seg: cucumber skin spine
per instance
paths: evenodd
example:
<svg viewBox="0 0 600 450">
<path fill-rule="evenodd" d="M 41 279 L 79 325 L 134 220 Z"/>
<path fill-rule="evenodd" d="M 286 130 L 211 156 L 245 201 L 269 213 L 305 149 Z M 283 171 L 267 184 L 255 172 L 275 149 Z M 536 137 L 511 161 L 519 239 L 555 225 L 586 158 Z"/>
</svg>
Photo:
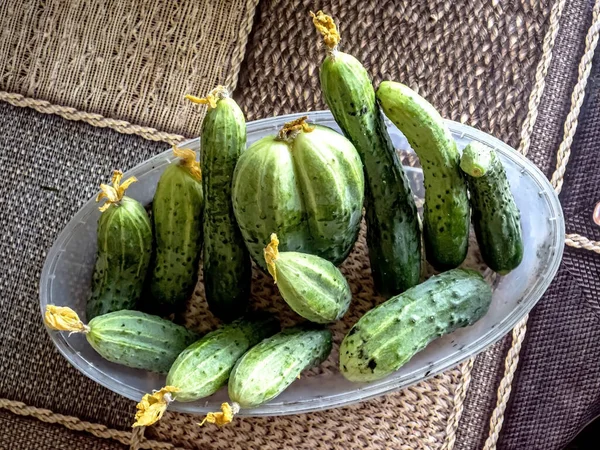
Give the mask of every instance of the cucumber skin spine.
<svg viewBox="0 0 600 450">
<path fill-rule="evenodd" d="M 439 114 L 431 104 L 406 86 L 395 82 L 385 81 L 380 84 L 376 95 L 386 116 L 400 129 L 419 158 L 423 169 L 425 189 L 425 201 L 423 226 L 426 257 L 433 267 L 441 271 L 457 267 L 463 262 L 467 254 L 470 228 L 470 213 L 466 182 L 459 168 L 459 154 L 454 140 Z"/>
<path fill-rule="evenodd" d="M 322 64 L 320 74 L 321 87 L 327 103 L 336 121 L 346 136 L 354 145 L 360 154 L 365 170 L 365 200 L 367 231 L 367 241 L 374 282 L 378 291 L 385 295 L 394 295 L 416 285 L 420 278 L 421 252 L 421 241 L 416 207 L 410 187 L 388 133 L 382 116 L 375 99 L 375 94 L 369 75 L 360 62 L 350 55 L 336 51 L 335 56 L 328 56 Z"/>
<path fill-rule="evenodd" d="M 125 195 L 119 204 L 112 205 L 101 214 L 98 224 L 97 240 L 98 251 L 92 278 L 92 290 L 86 306 L 86 317 L 88 321 L 100 315 L 125 309 L 135 309 L 142 294 L 152 252 L 153 240 L 151 222 L 143 206 L 137 201 Z"/>
<path fill-rule="evenodd" d="M 320 364 L 329 356 L 332 348 L 332 336 L 330 330 L 298 326 L 286 329 L 275 335 L 262 341 L 247 352 L 238 360 L 231 374 L 228 386 L 229 398 L 244 408 L 255 407 L 265 403 L 281 394 L 297 377 L 304 369 Z"/>
<path fill-rule="evenodd" d="M 469 186 L 474 228 L 484 262 L 493 270 L 504 276 L 514 269 L 521 263 L 523 256 L 523 245 L 520 213 L 515 203 L 506 174 L 504 167 L 494 150 L 485 148 L 484 151 L 489 151 L 490 157 L 487 165 L 488 169 L 481 177 L 466 176 Z M 463 151 L 463 160 L 471 156 L 471 152 L 477 151 L 481 144 L 471 143 Z"/>
<path fill-rule="evenodd" d="M 194 401 L 212 394 L 227 383 L 230 373 L 238 359 L 249 349 L 264 339 L 279 331 L 279 324 L 274 317 L 266 315 L 255 315 L 236 320 L 208 334 L 185 349 L 177 358 L 171 367 L 167 376 L 166 384 L 180 389 L 173 395 L 177 400 L 183 402 Z"/>
<path fill-rule="evenodd" d="M 250 258 L 235 218 L 231 196 L 233 175 L 236 164 L 246 145 L 246 125 L 244 115 L 235 101 L 229 97 L 218 100 L 216 107 L 209 109 L 203 122 L 201 137 L 201 165 L 203 172 L 203 187 L 205 202 L 203 225 L 204 235 L 203 268 L 206 299 L 213 314 L 225 321 L 230 321 L 244 314 L 248 307 L 252 269 Z"/>
<path fill-rule="evenodd" d="M 347 311 L 351 301 L 351 292 L 349 284 L 341 272 L 330 262 L 315 255 L 293 252 L 281 252 L 275 263 L 277 274 L 277 286 L 283 298 L 293 311 L 312 322 L 324 324 L 339 320 Z"/>
<path fill-rule="evenodd" d="M 160 317 L 136 311 L 122 310 L 95 317 L 89 323 L 90 332 L 86 334 L 86 338 L 95 351 L 108 361 L 129 367 L 161 373 L 167 373 L 172 364 L 180 353 L 200 336 L 195 333 Z"/>
<path fill-rule="evenodd" d="M 466 269 L 453 269 L 432 278 L 389 300 L 366 313 L 352 328 L 344 339 L 340 347 L 340 370 L 347 380 L 361 382 L 378 380 L 397 370 L 432 341 L 459 328 L 471 325 L 486 314 L 492 299 L 492 291 L 479 272 Z"/>
<path fill-rule="evenodd" d="M 154 196 L 152 208 L 156 245 L 153 271 L 149 283 L 150 296 L 147 307 L 148 311 L 164 315 L 180 312 L 196 284 L 202 244 L 202 229 L 203 195 L 201 182 L 193 177 L 187 169 L 176 160 L 166 168 L 161 176 Z"/>
</svg>

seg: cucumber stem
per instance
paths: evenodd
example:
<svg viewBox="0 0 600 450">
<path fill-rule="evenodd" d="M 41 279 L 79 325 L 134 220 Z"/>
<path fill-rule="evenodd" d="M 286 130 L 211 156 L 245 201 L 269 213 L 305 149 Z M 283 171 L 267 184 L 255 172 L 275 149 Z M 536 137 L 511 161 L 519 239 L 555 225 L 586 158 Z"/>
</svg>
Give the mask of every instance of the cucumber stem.
<svg viewBox="0 0 600 450">
<path fill-rule="evenodd" d="M 133 427 L 148 426 L 153 424 L 161 419 L 168 406 L 174 399 L 172 393 L 176 393 L 180 390 L 176 387 L 172 386 L 166 386 L 157 391 L 155 391 L 151 394 L 145 394 L 140 402 L 136 406 L 137 410 Z"/>
<path fill-rule="evenodd" d="M 47 305 L 44 317 L 44 322 L 50 329 L 61 331 L 68 331 L 72 333 L 82 333 L 86 334 L 90 332 L 90 327 L 82 322 L 75 311 L 67 307 L 60 307 L 53 305 Z"/>
<path fill-rule="evenodd" d="M 277 284 L 277 274 L 276 270 L 275 263 L 279 255 L 278 249 L 279 241 L 277 235 L 273 232 L 270 237 L 271 241 L 264 249 L 264 255 L 265 261 L 267 265 L 267 269 L 273 278 L 275 284 Z"/>
<path fill-rule="evenodd" d="M 230 406 L 228 402 L 221 403 L 221 412 L 209 412 L 200 424 L 198 425 L 202 426 L 206 422 L 222 426 L 232 422 L 234 415 L 238 413 L 240 409 L 239 403 L 233 402 Z"/>
<path fill-rule="evenodd" d="M 320 9 L 315 15 L 311 10 L 310 13 L 316 28 L 323 36 L 324 41 L 329 50 L 332 54 L 336 52 L 339 43 L 341 39 L 335 23 L 332 17 L 323 13 Z"/>
<path fill-rule="evenodd" d="M 212 109 L 216 108 L 218 101 L 224 98 L 228 98 L 230 94 L 226 86 L 219 85 L 211 91 L 203 98 L 197 97 L 189 94 L 185 95 L 185 99 L 197 104 L 204 104 L 208 105 Z"/>
<path fill-rule="evenodd" d="M 123 176 L 123 172 L 119 170 L 114 170 L 112 178 L 112 186 L 105 184 L 101 184 L 100 187 L 101 191 L 96 198 L 96 203 L 106 198 L 106 203 L 98 208 L 102 212 L 106 211 L 111 205 L 119 203 L 123 198 L 125 192 L 130 185 L 137 181 L 136 177 L 131 177 L 122 183 L 121 182 Z"/>
<path fill-rule="evenodd" d="M 478 142 L 473 141 L 467 145 L 464 150 L 460 162 L 460 167 L 466 174 L 476 178 L 480 178 L 488 172 L 492 166 L 493 160 L 492 150 L 488 147 Z"/>
</svg>

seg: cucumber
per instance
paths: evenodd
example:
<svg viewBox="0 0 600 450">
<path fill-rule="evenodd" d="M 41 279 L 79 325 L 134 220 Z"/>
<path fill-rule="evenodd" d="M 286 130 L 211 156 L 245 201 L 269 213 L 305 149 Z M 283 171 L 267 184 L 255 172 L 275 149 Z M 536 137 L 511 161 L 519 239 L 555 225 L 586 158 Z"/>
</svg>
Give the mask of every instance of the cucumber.
<svg viewBox="0 0 600 450">
<path fill-rule="evenodd" d="M 432 341 L 459 328 L 471 325 L 485 315 L 491 302 L 492 291 L 479 272 L 465 269 L 455 269 L 433 277 L 397 296 L 392 298 L 368 312 L 353 326 L 344 339 L 340 347 L 340 371 L 349 381 L 364 382 L 378 380 L 397 370 Z"/>
<path fill-rule="evenodd" d="M 319 364 L 327 358 L 332 348 L 332 339 L 331 332 L 326 329 L 313 329 L 305 327 L 295 327 L 286 329 L 275 335 L 264 340 L 244 354 L 237 362 L 231 374 L 228 386 L 229 398 L 243 408 L 255 407 L 265 403 L 281 394 L 299 375 L 305 369 Z"/>
<path fill-rule="evenodd" d="M 320 323 L 329 323 L 339 319 L 347 312 L 351 299 L 351 291 L 348 283 L 342 274 L 331 262 L 314 255 L 295 252 L 278 252 L 279 241 L 276 235 L 272 234 L 271 241 L 265 250 L 265 258 L 270 272 L 285 302 L 299 315 L 313 322 Z"/>
<path fill-rule="evenodd" d="M 460 166 L 467 176 L 472 210 L 474 227 L 483 260 L 493 270 L 503 275 L 507 274 L 521 263 L 523 256 L 523 244 L 520 217 L 520 213 L 515 203 L 506 174 L 505 169 L 494 150 L 478 142 L 471 142 L 463 151 Z"/>
<path fill-rule="evenodd" d="M 74 332 L 83 332 L 88 342 L 97 353 L 105 359 L 111 362 L 129 367 L 162 373 L 166 373 L 180 353 L 198 338 L 197 334 L 160 317 L 136 311 L 124 310 L 109 313 L 93 318 L 87 326 L 81 322 L 75 312 L 69 308 L 48 305 L 45 317 L 45 322 L 51 329 Z"/>
<path fill-rule="evenodd" d="M 121 184 L 123 172 L 114 170 L 111 186 L 103 184 L 96 201 L 107 200 L 100 209 L 102 213 L 98 221 L 97 240 L 97 257 L 93 272 L 91 293 L 87 302 L 86 315 L 88 321 L 100 315 L 119 310 L 136 308 L 143 289 L 152 251 L 153 240 L 150 220 L 143 206 L 137 201 L 124 195 L 126 189 L 136 180 L 133 176 Z"/>
<path fill-rule="evenodd" d="M 349 253 L 357 238 L 361 219 L 364 193 L 364 181 L 361 161 L 352 143 L 332 129 L 321 126 L 310 127 L 303 117 L 284 125 L 278 136 L 268 136 L 252 144 L 241 156 L 235 169 L 232 194 L 234 213 L 251 256 L 262 269 L 267 270 L 263 252 L 270 239 L 271 232 L 281 236 L 280 250 L 314 254 L 337 264 L 341 263 Z"/>
<path fill-rule="evenodd" d="M 367 239 L 371 269 L 376 289 L 384 295 L 394 295 L 416 285 L 420 280 L 421 242 L 417 211 L 410 187 L 388 133 L 382 116 L 376 102 L 374 89 L 367 71 L 355 57 L 335 50 L 335 39 L 329 53 L 320 69 L 321 88 L 328 106 L 345 136 L 353 143 L 361 157 L 364 167 L 366 186 L 365 196 Z M 327 22 L 335 28 L 331 18 L 320 12 L 312 17 L 317 27 Z"/>
<path fill-rule="evenodd" d="M 459 168 L 459 154 L 454 140 L 440 115 L 430 103 L 406 86 L 396 82 L 384 81 L 379 87 L 376 95 L 386 116 L 400 129 L 419 158 L 423 169 L 425 189 L 425 201 L 423 226 L 426 257 L 432 266 L 440 271 L 460 266 L 467 254 L 470 225 L 470 213 L 466 182 Z"/>
<path fill-rule="evenodd" d="M 235 219 L 231 197 L 233 173 L 238 159 L 246 146 L 246 126 L 243 113 L 224 87 L 219 86 L 209 94 L 208 98 L 212 98 L 214 106 L 210 105 L 203 122 L 201 136 L 201 165 L 203 169 L 203 187 L 205 202 L 203 225 L 204 235 L 203 266 L 206 298 L 211 311 L 222 320 L 229 321 L 243 315 L 248 306 L 252 270 L 251 261 L 242 236 Z M 205 103 L 206 99 L 198 99 L 187 95 L 187 98 L 197 103 Z"/>
<path fill-rule="evenodd" d="M 174 148 L 174 155 L 180 159 L 167 166 L 160 178 L 153 201 L 152 208 L 156 244 L 154 265 L 149 285 L 150 298 L 147 307 L 149 311 L 164 315 L 180 312 L 184 307 L 186 301 L 195 287 L 197 280 L 199 259 L 201 254 L 203 198 L 200 168 L 194 151 Z"/>
<path fill-rule="evenodd" d="M 226 384 L 233 366 L 246 351 L 267 337 L 277 332 L 279 325 L 271 315 L 258 318 L 245 318 L 239 319 L 210 333 L 184 350 L 175 361 L 167 376 L 166 385 L 177 387 L 178 391 L 173 398 L 179 401 L 184 402 L 194 401 L 212 394 Z"/>
</svg>

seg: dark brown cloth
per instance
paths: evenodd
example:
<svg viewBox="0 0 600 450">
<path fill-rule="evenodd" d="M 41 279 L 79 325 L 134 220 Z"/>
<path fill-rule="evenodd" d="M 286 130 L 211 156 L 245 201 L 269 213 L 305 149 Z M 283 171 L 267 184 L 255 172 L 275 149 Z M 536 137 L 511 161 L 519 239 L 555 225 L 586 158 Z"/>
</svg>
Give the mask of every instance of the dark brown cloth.
<svg viewBox="0 0 600 450">
<path fill-rule="evenodd" d="M 507 412 L 499 449 L 561 449 L 593 418 L 600 413 L 600 255 L 589 251 L 567 247 L 560 272 L 544 298 L 532 312 L 529 319 L 527 339 L 521 353 L 519 369 L 513 385 L 512 401 Z M 600 52 L 597 52 L 588 86 L 586 99 L 573 145 L 571 159 L 567 168 L 561 199 L 566 220 L 567 232 L 581 234 L 593 240 L 600 240 L 600 227 L 592 221 L 592 209 L 600 200 Z"/>
</svg>

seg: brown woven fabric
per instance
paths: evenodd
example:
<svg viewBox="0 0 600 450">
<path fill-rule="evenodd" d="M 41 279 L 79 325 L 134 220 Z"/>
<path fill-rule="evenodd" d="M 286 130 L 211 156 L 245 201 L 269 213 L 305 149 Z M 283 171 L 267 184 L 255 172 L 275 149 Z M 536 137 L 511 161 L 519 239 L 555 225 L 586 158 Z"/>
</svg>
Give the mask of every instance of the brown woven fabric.
<svg viewBox="0 0 600 450">
<path fill-rule="evenodd" d="M 157 0 L 107 1 L 96 0 L 45 2 L 34 0 L 6 0 L 0 3 L 0 91 L 13 92 L 113 118 L 187 135 L 194 135 L 200 127 L 202 117 L 193 106 L 183 100 L 184 93 L 205 94 L 216 85 L 226 83 L 235 85 L 257 0 L 226 0 L 188 1 Z"/>
<path fill-rule="evenodd" d="M 93 437 L 86 433 L 71 431 L 66 428 L 42 422 L 34 418 L 20 417 L 0 409 L 0 450 L 118 450 L 128 450 L 126 446 L 115 441 Z"/>
</svg>

